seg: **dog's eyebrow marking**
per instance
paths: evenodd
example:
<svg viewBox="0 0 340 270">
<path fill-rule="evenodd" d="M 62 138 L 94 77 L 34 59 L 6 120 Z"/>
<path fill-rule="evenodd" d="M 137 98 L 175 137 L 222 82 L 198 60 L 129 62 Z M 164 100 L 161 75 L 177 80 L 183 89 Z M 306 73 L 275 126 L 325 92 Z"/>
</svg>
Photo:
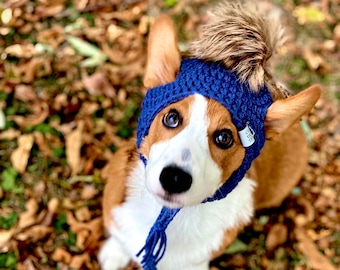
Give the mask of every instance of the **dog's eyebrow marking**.
<svg viewBox="0 0 340 270">
<path fill-rule="evenodd" d="M 189 148 L 184 148 L 186 149 L 183 149 L 181 157 L 183 162 L 191 160 L 191 152 Z"/>
</svg>

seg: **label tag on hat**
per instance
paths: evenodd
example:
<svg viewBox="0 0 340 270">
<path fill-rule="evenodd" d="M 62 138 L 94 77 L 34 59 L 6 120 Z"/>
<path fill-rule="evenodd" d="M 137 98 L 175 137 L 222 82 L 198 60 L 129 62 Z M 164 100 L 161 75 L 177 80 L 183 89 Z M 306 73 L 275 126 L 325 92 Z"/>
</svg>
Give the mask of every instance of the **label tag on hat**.
<svg viewBox="0 0 340 270">
<path fill-rule="evenodd" d="M 243 130 L 239 131 L 239 135 L 241 142 L 244 147 L 248 147 L 254 144 L 255 140 L 255 133 L 253 129 L 249 126 L 249 122 L 247 122 L 246 126 Z"/>
</svg>

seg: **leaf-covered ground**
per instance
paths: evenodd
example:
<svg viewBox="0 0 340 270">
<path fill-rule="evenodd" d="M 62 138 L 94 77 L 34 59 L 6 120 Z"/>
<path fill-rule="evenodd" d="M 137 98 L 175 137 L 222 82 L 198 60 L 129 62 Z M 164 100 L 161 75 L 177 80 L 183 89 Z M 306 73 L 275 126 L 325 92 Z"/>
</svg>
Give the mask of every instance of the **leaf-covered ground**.
<svg viewBox="0 0 340 270">
<path fill-rule="evenodd" d="M 198 25 L 204 23 L 210 2 L 206 0 L 53 0 L 8 0 L 0 2 L 0 269 L 99 269 L 96 256 L 104 237 L 101 215 L 101 200 L 103 184 L 99 173 L 112 154 L 127 139 L 134 135 L 141 100 L 144 94 L 142 83 L 145 61 L 147 36 L 152 18 L 165 11 L 174 18 L 179 32 L 181 49 L 185 51 L 190 41 L 197 37 Z M 281 9 L 283 23 L 287 28 L 288 43 L 280 50 L 273 64 L 276 77 L 294 91 L 302 90 L 312 83 L 320 83 L 324 88 L 323 96 L 313 111 L 305 120 L 304 125 L 311 147 L 308 170 L 301 181 L 281 207 L 258 212 L 253 222 L 212 266 L 216 269 L 306 269 L 331 270 L 340 268 L 340 161 L 340 0 L 277 0 L 273 2 L 260 0 L 259 7 L 275 14 Z"/>
</svg>

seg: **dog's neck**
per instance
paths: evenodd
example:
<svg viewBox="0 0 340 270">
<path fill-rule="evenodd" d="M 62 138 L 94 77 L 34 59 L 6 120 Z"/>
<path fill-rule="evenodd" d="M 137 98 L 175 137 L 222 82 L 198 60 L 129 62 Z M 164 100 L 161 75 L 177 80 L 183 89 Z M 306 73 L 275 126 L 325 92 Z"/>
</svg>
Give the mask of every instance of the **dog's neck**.
<svg viewBox="0 0 340 270">
<path fill-rule="evenodd" d="M 237 185 L 243 178 L 250 167 L 252 162 L 259 154 L 265 142 L 264 123 L 267 110 L 273 101 L 269 92 L 265 86 L 257 93 L 253 92 L 246 83 L 241 83 L 236 75 L 225 68 L 221 62 L 205 62 L 198 59 L 187 59 L 182 62 L 180 71 L 175 81 L 149 90 L 146 95 L 142 105 L 142 111 L 139 119 L 137 131 L 137 147 L 140 148 L 143 142 L 143 138 L 147 136 L 152 122 L 158 113 L 166 107 L 171 104 L 181 100 L 186 97 L 195 94 L 200 94 L 207 98 L 211 98 L 223 105 L 230 113 L 234 124 L 239 131 L 240 139 L 245 149 L 245 156 L 241 165 L 221 187 L 217 190 L 213 196 L 205 199 L 202 203 L 206 203 L 225 198 Z M 171 209 L 164 207 L 150 231 L 145 245 L 137 255 L 144 254 L 142 262 L 144 269 L 155 269 L 156 264 L 162 257 L 166 249 L 166 236 L 165 231 L 168 225 L 173 219 L 180 209 Z M 147 156 L 139 155 L 143 161 L 145 166 L 147 165 Z"/>
</svg>

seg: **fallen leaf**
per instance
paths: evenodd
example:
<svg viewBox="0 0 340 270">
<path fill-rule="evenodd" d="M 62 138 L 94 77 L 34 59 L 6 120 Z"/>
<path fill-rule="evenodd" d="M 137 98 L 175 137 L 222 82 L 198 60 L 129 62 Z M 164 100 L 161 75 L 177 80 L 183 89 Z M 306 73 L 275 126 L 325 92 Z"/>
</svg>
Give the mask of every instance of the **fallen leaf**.
<svg viewBox="0 0 340 270">
<path fill-rule="evenodd" d="M 20 214 L 19 219 L 18 225 L 17 227 L 17 231 L 21 231 L 23 229 L 35 223 L 37 219 L 37 217 L 36 215 L 39 208 L 37 201 L 33 198 L 30 198 L 25 204 L 26 211 Z"/>
<path fill-rule="evenodd" d="M 316 71 L 321 74 L 325 74 L 330 72 L 332 69 L 332 68 L 325 60 L 320 54 L 315 53 L 310 49 L 307 46 L 304 50 L 303 56 L 307 63 L 310 69 Z"/>
<path fill-rule="evenodd" d="M 47 205 L 48 209 L 48 210 L 45 216 L 43 221 L 42 222 L 43 225 L 48 226 L 52 224 L 53 218 L 57 211 L 59 207 L 59 200 L 56 198 L 51 198 Z"/>
<path fill-rule="evenodd" d="M 76 244 L 78 248 L 81 248 L 79 249 L 84 250 L 86 248 L 86 244 L 87 240 L 90 235 L 90 231 L 88 230 L 82 229 L 84 230 L 79 231 L 77 234 Z"/>
<path fill-rule="evenodd" d="M 315 244 L 308 237 L 305 233 L 303 229 L 295 229 L 295 233 L 298 241 L 299 241 L 298 245 L 298 249 L 305 255 L 308 260 L 311 267 L 316 270 L 336 270 L 335 266 L 333 266 L 331 262 L 320 252 Z"/>
<path fill-rule="evenodd" d="M 35 142 L 46 158 L 48 157 L 52 157 L 53 156 L 51 148 L 48 145 L 46 141 L 45 137 L 41 132 L 35 131 L 33 133 Z"/>
<path fill-rule="evenodd" d="M 32 44 L 28 44 L 22 45 L 24 44 L 15 44 L 7 47 L 4 51 L 6 54 L 20 58 L 31 58 L 38 53 L 34 45 Z"/>
<path fill-rule="evenodd" d="M 18 139 L 18 148 L 14 150 L 10 158 L 13 166 L 19 173 L 24 173 L 26 169 L 30 155 L 30 152 L 33 145 L 34 139 L 33 135 L 31 134 L 23 134 L 25 135 L 21 135 Z"/>
<path fill-rule="evenodd" d="M 85 87 L 89 92 L 90 94 L 95 95 L 101 95 L 103 94 L 108 97 L 113 98 L 115 97 L 115 91 L 111 84 L 109 82 L 105 75 L 101 72 L 97 72 L 90 76 L 87 76 L 82 79 L 82 81 Z"/>
<path fill-rule="evenodd" d="M 64 262 L 67 264 L 69 264 L 70 263 L 72 259 L 72 255 L 64 249 L 60 247 L 57 247 L 52 256 L 53 261 Z"/>
<path fill-rule="evenodd" d="M 54 228 L 43 225 L 40 225 L 40 224 L 31 227 L 23 232 L 17 234 L 16 239 L 22 241 L 28 240 L 28 239 L 32 242 L 36 242 L 46 237 L 53 232 Z"/>
<path fill-rule="evenodd" d="M 288 231 L 288 227 L 283 224 L 277 223 L 272 226 L 269 231 L 266 240 L 266 247 L 268 250 L 272 250 L 274 249 L 278 246 L 285 243 L 287 241 Z"/>
<path fill-rule="evenodd" d="M 35 110 L 34 114 L 29 116 L 23 116 L 19 115 L 7 116 L 8 120 L 12 120 L 16 122 L 20 127 L 24 127 L 33 126 L 37 125 L 45 121 L 49 114 L 49 109 L 47 104 L 43 103 L 36 103 Z"/>
<path fill-rule="evenodd" d="M 85 264 L 89 269 L 90 262 L 91 260 L 88 254 L 87 253 L 83 253 L 85 254 L 77 255 L 73 256 L 71 261 L 69 265 L 72 269 L 82 269 Z"/>
<path fill-rule="evenodd" d="M 77 37 L 71 36 L 66 37 L 66 39 L 75 50 L 80 54 L 84 56 L 85 56 L 89 57 L 80 63 L 80 65 L 84 67 L 94 67 L 99 66 L 104 63 L 107 59 L 107 56 L 97 47 Z"/>
<path fill-rule="evenodd" d="M 88 207 L 85 206 L 81 208 L 76 210 L 75 213 L 75 215 L 78 221 L 83 222 L 89 221 L 91 218 L 91 214 L 88 208 Z"/>
<path fill-rule="evenodd" d="M 76 129 L 72 131 L 68 134 L 65 136 L 66 144 L 66 155 L 67 161 L 72 171 L 72 175 L 76 175 L 81 169 L 80 165 L 81 161 L 81 154 L 80 152 L 82 144 L 82 135 L 83 131 L 84 123 L 83 121 L 79 121 Z"/>
<path fill-rule="evenodd" d="M 92 185 L 85 185 L 83 189 L 82 190 L 81 195 L 81 199 L 83 200 L 87 200 L 92 199 L 97 193 L 98 195 L 98 189 L 97 189 Z"/>
<path fill-rule="evenodd" d="M 308 6 L 304 6 L 300 5 L 302 6 L 298 6 L 293 10 L 293 14 L 297 19 L 299 24 L 303 25 L 307 23 L 319 23 L 324 21 L 325 20 L 325 16 L 323 12 L 316 7 L 312 6 L 313 5 Z"/>
<path fill-rule="evenodd" d="M 3 139 L 9 140 L 13 140 L 19 137 L 21 133 L 20 131 L 12 128 L 6 130 L 1 132 L 0 135 L 0 140 L 5 140 Z M 1 110 L 0 109 L 0 113 L 1 115 Z M 1 119 L 0 120 L 1 122 Z M 1 118 L 1 116 L 0 117 Z"/>
<path fill-rule="evenodd" d="M 15 96 L 17 99 L 22 101 L 25 102 L 36 100 L 38 98 L 36 93 L 34 92 L 32 87 L 24 84 L 20 84 L 15 87 Z"/>
<path fill-rule="evenodd" d="M 15 229 L 13 228 L 14 229 L 6 230 L 0 230 L 0 252 L 2 247 L 3 246 L 8 243 L 8 242 L 12 237 L 14 235 Z"/>
</svg>

